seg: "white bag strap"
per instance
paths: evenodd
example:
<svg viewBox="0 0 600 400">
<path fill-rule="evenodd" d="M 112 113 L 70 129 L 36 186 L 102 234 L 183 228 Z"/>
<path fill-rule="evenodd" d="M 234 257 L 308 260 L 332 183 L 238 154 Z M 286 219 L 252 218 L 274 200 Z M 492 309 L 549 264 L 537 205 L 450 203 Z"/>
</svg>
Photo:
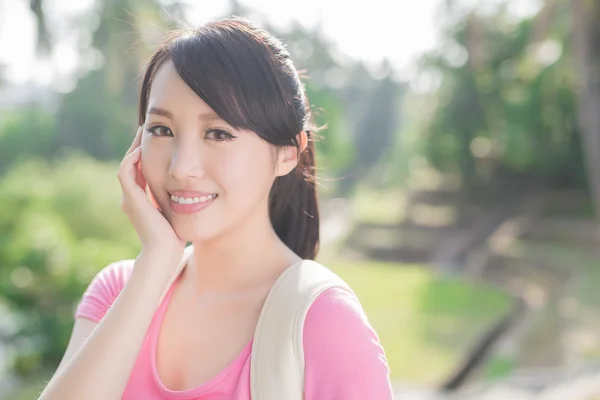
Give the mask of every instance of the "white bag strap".
<svg viewBox="0 0 600 400">
<path fill-rule="evenodd" d="M 334 287 L 343 288 L 353 293 L 346 283 L 327 268 L 313 261 L 304 260 L 287 268 L 277 280 L 269 293 L 259 316 L 252 347 L 250 375 L 251 395 L 252 400 L 302 400 L 304 391 L 304 370 L 305 364 L 303 346 L 303 333 L 304 321 L 310 307 L 316 298 L 325 291 Z"/>
</svg>

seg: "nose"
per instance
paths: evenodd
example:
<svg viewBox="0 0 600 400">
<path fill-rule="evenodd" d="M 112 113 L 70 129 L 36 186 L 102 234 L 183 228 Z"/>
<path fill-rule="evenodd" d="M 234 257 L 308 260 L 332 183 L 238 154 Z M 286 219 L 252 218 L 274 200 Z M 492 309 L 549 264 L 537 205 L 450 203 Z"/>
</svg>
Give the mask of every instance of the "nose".
<svg viewBox="0 0 600 400">
<path fill-rule="evenodd" d="M 175 180 L 184 180 L 192 178 L 201 178 L 205 173 L 201 155 L 201 149 L 199 144 L 189 141 L 181 140 L 175 142 L 171 158 L 169 169 L 169 173 Z"/>
</svg>

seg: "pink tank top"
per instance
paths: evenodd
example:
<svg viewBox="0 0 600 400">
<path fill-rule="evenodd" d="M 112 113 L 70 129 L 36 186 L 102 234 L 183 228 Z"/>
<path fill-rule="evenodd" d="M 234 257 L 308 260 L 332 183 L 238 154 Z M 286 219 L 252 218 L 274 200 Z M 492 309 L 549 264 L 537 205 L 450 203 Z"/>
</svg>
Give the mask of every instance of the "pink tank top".
<svg viewBox="0 0 600 400">
<path fill-rule="evenodd" d="M 392 399 L 389 371 L 384 351 L 362 308 L 355 298 L 343 290 L 334 289 L 326 292 L 317 299 L 310 309 L 306 318 L 304 330 L 305 374 L 305 400 L 376 400 Z M 189 400 L 250 400 L 250 373 L 251 341 L 228 366 L 210 380 L 189 390 L 173 391 L 164 386 L 160 380 L 155 363 L 158 332 L 174 286 L 171 286 L 154 316 L 126 387 L 123 399 L 132 400 L 184 399 Z M 133 265 L 132 259 L 109 265 L 98 273 L 85 292 L 75 312 L 75 317 L 83 317 L 99 322 L 110 308 L 129 278 Z"/>
</svg>

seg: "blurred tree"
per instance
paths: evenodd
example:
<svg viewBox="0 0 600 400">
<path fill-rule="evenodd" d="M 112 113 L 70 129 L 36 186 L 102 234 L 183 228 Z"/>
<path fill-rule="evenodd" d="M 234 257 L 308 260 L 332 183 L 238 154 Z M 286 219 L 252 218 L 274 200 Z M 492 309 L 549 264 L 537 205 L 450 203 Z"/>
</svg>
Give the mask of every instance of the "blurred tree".
<svg viewBox="0 0 600 400">
<path fill-rule="evenodd" d="M 0 176 L 14 163 L 18 160 L 33 157 L 40 157 L 48 159 L 53 157 L 59 149 L 59 142 L 56 122 L 54 116 L 51 112 L 37 108 L 26 108 L 8 113 L 3 113 L 3 117 L 0 123 Z"/>
<path fill-rule="evenodd" d="M 71 27 L 71 35 L 91 36 L 91 44 L 83 40 L 79 51 L 84 59 L 98 59 L 91 68 L 84 65 L 79 74 L 79 82 L 73 91 L 66 94 L 58 112 L 58 122 L 61 148 L 81 149 L 100 159 L 113 159 L 121 156 L 131 141 L 136 127 L 138 78 L 144 61 L 153 49 L 165 38 L 164 33 L 182 23 L 170 16 L 169 12 L 182 13 L 184 8 L 183 2 L 172 1 L 166 6 L 157 1 L 127 0 L 103 0 L 96 3 L 85 12 L 70 19 L 63 15 L 64 21 L 52 21 L 53 23 Z M 62 38 L 49 35 L 47 17 L 45 13 L 43 0 L 35 0 L 31 3 L 38 25 L 38 48 L 43 53 Z"/>
<path fill-rule="evenodd" d="M 65 348 L 72 328 L 74 307 L 91 279 L 100 268 L 118 259 L 134 257 L 139 247 L 137 237 L 119 208 L 120 189 L 114 175 L 117 165 L 101 164 L 88 158 L 71 155 L 54 164 L 31 160 L 18 163 L 0 179 L 0 202 L 3 206 L 0 210 L 0 301 L 15 317 L 9 331 L 0 333 L 6 345 L 16 350 L 15 371 L 25 375 L 41 367 L 55 368 Z"/>
<path fill-rule="evenodd" d="M 358 65 L 352 72 L 356 79 L 351 78 L 349 83 L 345 88 L 345 93 L 350 109 L 350 123 L 352 127 L 353 140 L 356 151 L 356 157 L 344 174 L 345 179 L 341 183 L 341 196 L 347 195 L 357 181 L 364 179 L 377 170 L 376 176 L 381 177 L 381 163 L 390 160 L 386 156 L 393 148 L 394 136 L 399 125 L 400 99 L 403 92 L 403 87 L 392 78 L 393 70 L 388 61 L 383 61 L 380 66 L 382 77 L 374 80 L 362 65 Z"/>
<path fill-rule="evenodd" d="M 519 20 L 509 13 L 505 4 L 494 13 L 484 15 L 476 11 L 455 15 L 447 29 L 447 43 L 438 51 L 425 56 L 422 64 L 425 71 L 434 72 L 441 77 L 441 88 L 431 96 L 432 116 L 421 142 L 430 161 L 438 169 L 455 172 L 461 177 L 463 190 L 468 194 L 479 186 L 503 181 L 502 177 L 535 176 L 550 183 L 575 184 L 584 182 L 578 133 L 574 118 L 574 81 L 569 41 L 568 4 L 563 2 L 532 18 Z M 556 15 L 557 19 L 550 24 L 548 15 Z"/>
<path fill-rule="evenodd" d="M 30 0 L 30 8 L 34 15 L 37 22 L 37 44 L 38 52 L 42 54 L 47 54 L 51 52 L 52 46 L 48 29 L 47 28 L 46 20 L 43 5 L 45 0 Z"/>
</svg>

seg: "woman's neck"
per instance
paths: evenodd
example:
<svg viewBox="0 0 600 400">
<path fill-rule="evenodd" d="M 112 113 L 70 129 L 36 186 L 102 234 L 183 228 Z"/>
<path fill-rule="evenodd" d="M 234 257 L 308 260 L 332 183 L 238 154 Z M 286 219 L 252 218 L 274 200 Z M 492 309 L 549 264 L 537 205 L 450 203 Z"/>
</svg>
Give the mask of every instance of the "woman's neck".
<svg viewBox="0 0 600 400">
<path fill-rule="evenodd" d="M 243 290 L 250 290 L 259 286 L 271 284 L 286 267 L 299 260 L 299 257 L 282 242 L 274 231 L 268 218 L 257 216 L 247 220 L 230 231 L 209 242 L 194 243 L 194 252 L 182 277 L 190 284 L 196 294 L 211 292 L 233 292 Z"/>
</svg>

